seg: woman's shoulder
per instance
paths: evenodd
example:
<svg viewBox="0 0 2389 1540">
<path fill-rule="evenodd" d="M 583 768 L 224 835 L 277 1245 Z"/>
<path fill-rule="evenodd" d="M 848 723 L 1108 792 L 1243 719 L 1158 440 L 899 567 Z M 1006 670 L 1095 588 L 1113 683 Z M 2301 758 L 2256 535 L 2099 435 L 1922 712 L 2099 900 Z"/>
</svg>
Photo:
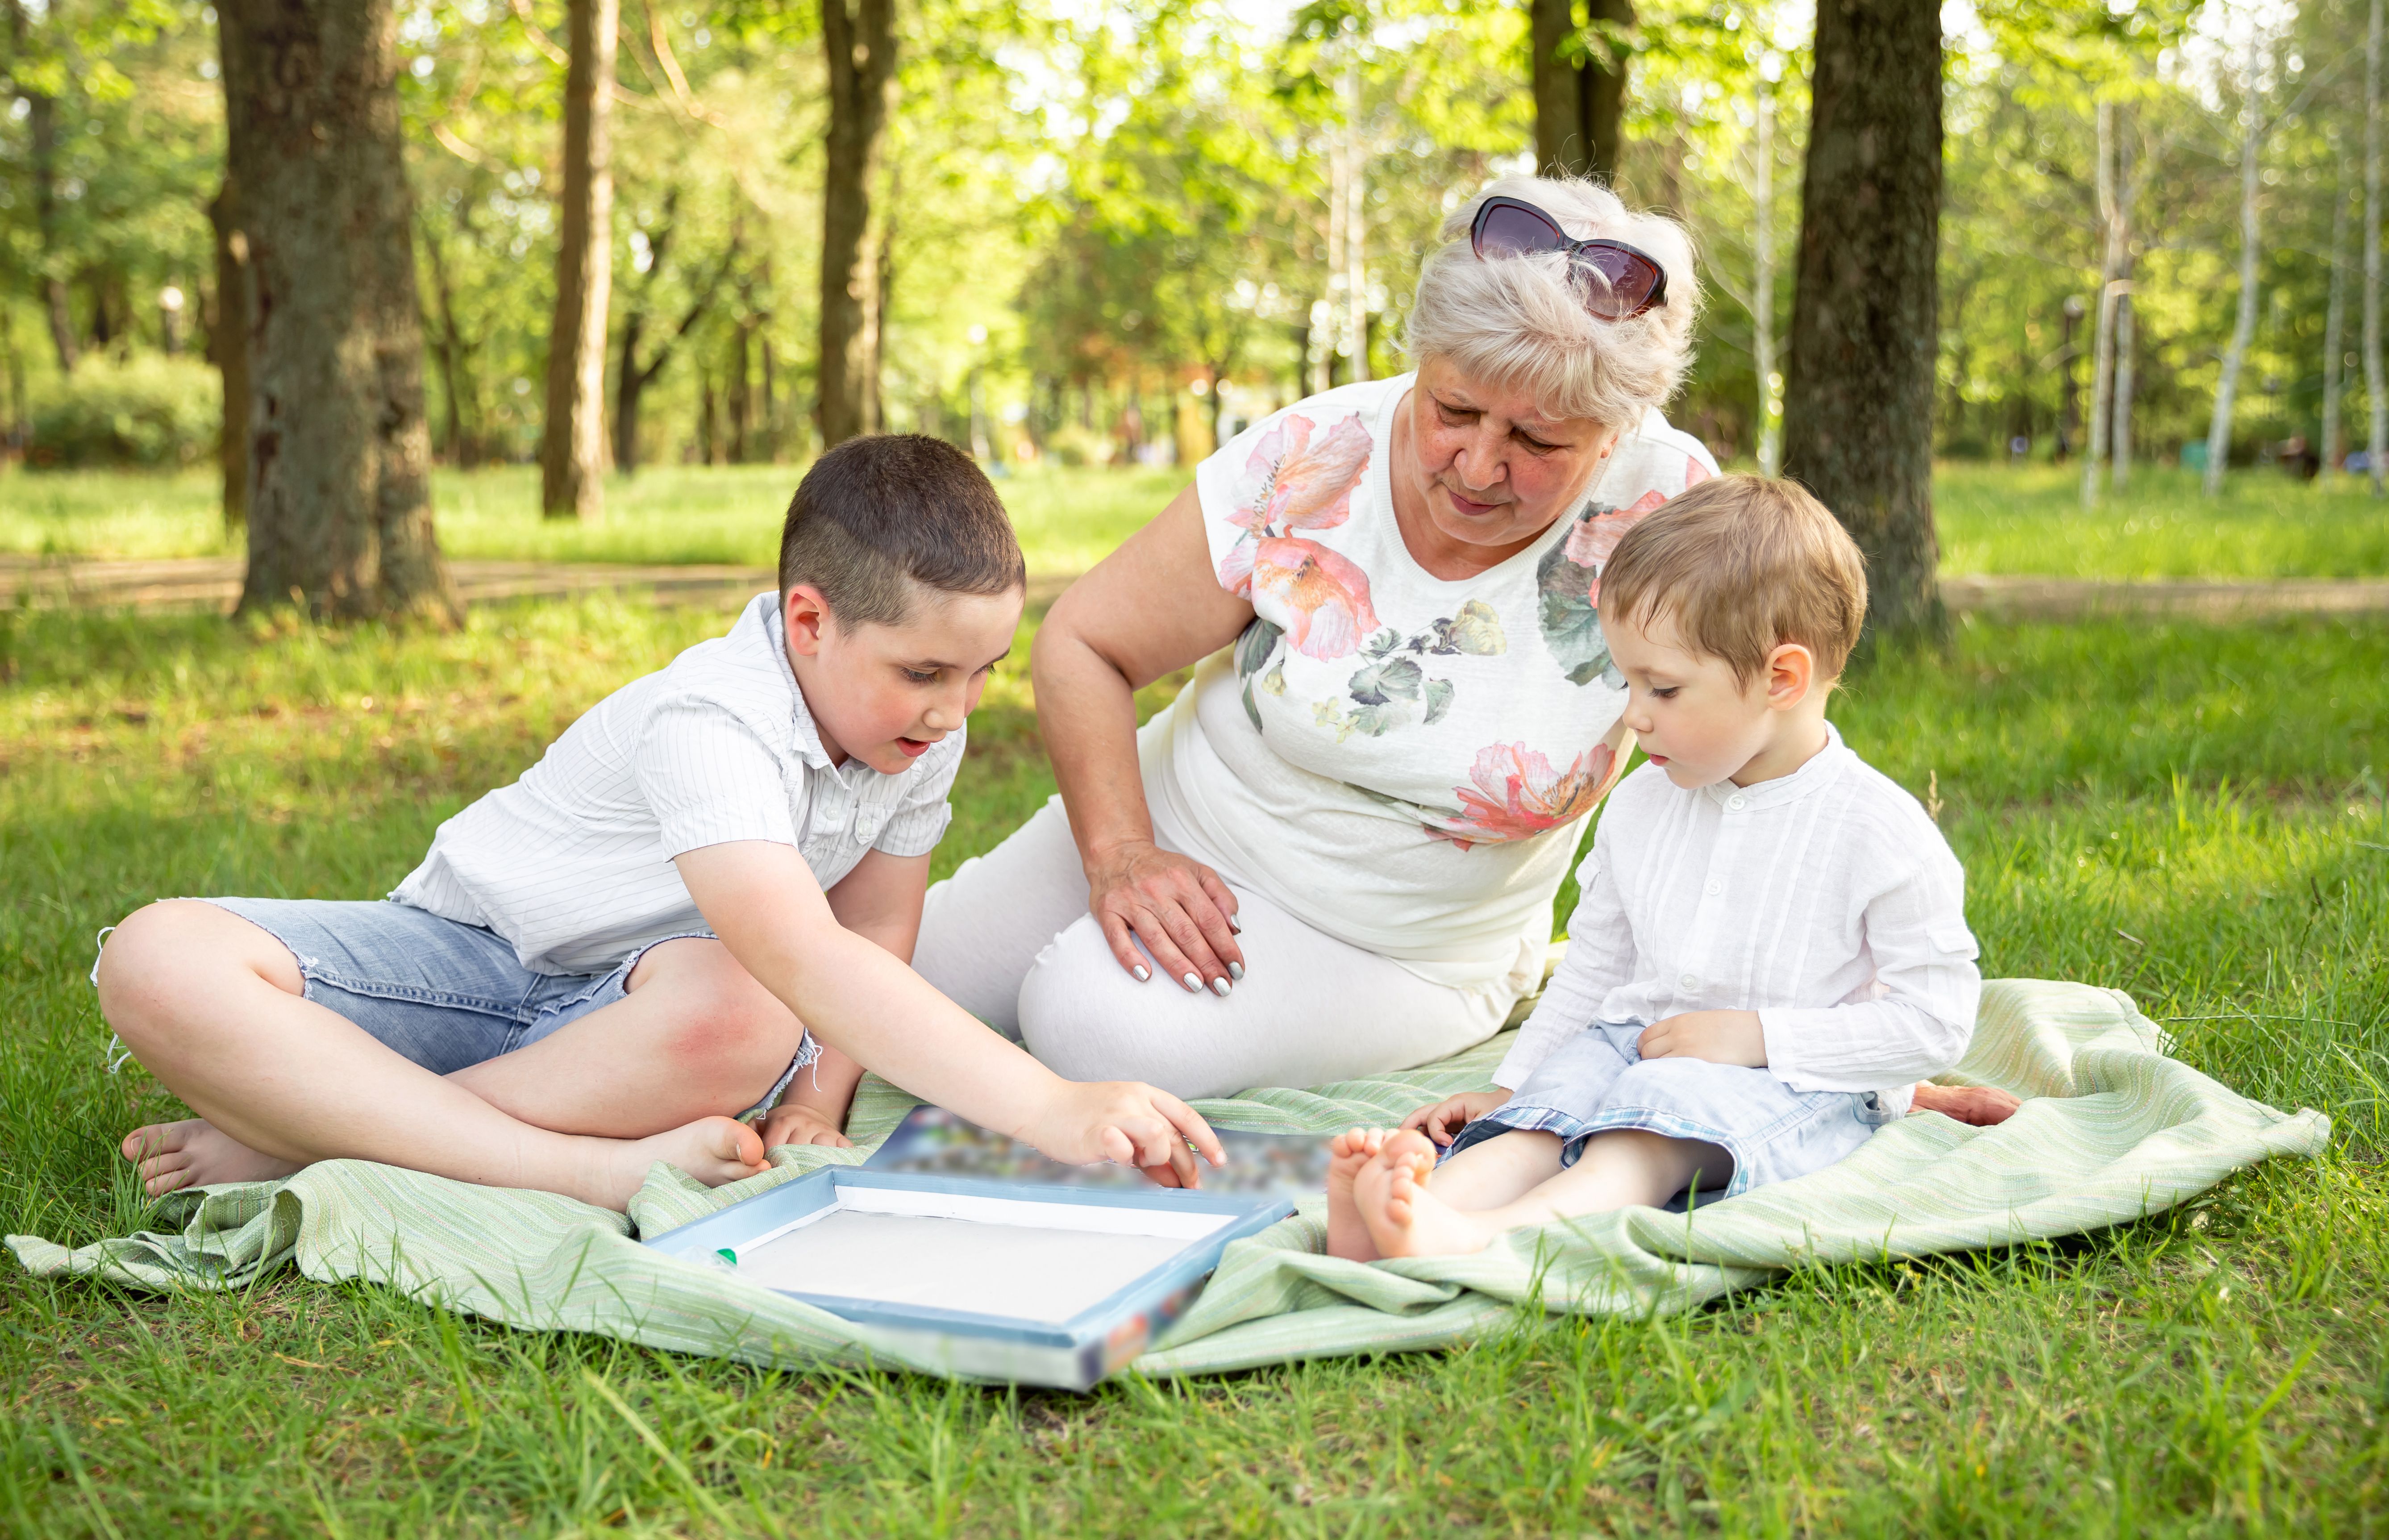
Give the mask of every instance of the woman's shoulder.
<svg viewBox="0 0 2389 1540">
<path fill-rule="evenodd" d="M 1635 428 L 1623 436 L 1614 452 L 1611 477 L 1601 490 L 1601 501 L 1616 507 L 1633 506 L 1656 492 L 1653 505 L 1719 473 L 1717 462 L 1706 445 L 1693 435 L 1668 423 L 1657 408 L 1652 408 Z"/>
</svg>

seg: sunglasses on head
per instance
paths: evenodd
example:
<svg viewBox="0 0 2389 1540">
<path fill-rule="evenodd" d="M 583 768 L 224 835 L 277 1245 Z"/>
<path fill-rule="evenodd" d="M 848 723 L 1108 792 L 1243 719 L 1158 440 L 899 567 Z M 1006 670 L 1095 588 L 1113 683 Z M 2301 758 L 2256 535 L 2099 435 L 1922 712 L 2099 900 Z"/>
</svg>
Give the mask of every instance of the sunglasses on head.
<svg viewBox="0 0 2389 1540">
<path fill-rule="evenodd" d="M 1571 279 L 1591 315 L 1612 322 L 1636 317 L 1666 302 L 1666 273 L 1655 259 L 1630 245 L 1610 239 L 1574 240 L 1542 210 L 1515 198 L 1497 197 L 1484 200 L 1473 222 L 1470 239 L 1475 255 L 1480 260 L 1566 253 Z"/>
</svg>

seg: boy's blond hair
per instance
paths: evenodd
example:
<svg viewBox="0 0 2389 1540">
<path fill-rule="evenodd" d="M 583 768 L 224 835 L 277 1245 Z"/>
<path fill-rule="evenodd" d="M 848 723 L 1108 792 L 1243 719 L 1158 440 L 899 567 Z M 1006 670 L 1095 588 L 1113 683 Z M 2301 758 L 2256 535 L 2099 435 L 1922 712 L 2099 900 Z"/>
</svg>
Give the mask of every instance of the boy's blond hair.
<svg viewBox="0 0 2389 1540">
<path fill-rule="evenodd" d="M 1799 643 L 1812 652 L 1819 679 L 1837 679 L 1859 639 L 1868 600 L 1863 557 L 1845 529 L 1809 491 L 1791 481 L 1734 474 L 1709 478 L 1673 498 L 1625 533 L 1600 575 L 1600 609 L 1646 627 L 1657 616 L 1670 618 L 1686 645 L 1726 661 L 1744 686 L 1765 674 L 1769 656 L 1780 644 Z"/>
</svg>

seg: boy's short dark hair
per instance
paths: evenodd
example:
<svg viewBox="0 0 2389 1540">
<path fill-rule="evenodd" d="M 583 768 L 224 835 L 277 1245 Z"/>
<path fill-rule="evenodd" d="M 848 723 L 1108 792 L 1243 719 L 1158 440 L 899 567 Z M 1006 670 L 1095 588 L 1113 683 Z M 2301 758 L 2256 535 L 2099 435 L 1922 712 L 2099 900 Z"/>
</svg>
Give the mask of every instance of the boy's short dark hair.
<svg viewBox="0 0 2389 1540">
<path fill-rule="evenodd" d="M 1654 617 L 1667 616 L 1693 650 L 1725 659 L 1744 686 L 1763 674 L 1776 646 L 1794 642 L 1810 649 L 1820 679 L 1837 679 L 1857 643 L 1868 603 L 1864 563 L 1857 545 L 1821 503 L 1795 482 L 1730 474 L 1702 481 L 1651 512 L 1621 538 L 1600 575 L 1601 609 L 1647 626 Z"/>
<path fill-rule="evenodd" d="M 939 592 L 992 595 L 1025 586 L 1025 562 L 1008 516 L 989 478 L 966 453 L 946 441 L 920 434 L 866 436 L 847 440 L 824 454 L 803 477 L 786 515 L 778 568 L 781 593 L 800 583 L 816 588 L 842 627 L 902 624 L 912 613 L 913 583 Z"/>
</svg>

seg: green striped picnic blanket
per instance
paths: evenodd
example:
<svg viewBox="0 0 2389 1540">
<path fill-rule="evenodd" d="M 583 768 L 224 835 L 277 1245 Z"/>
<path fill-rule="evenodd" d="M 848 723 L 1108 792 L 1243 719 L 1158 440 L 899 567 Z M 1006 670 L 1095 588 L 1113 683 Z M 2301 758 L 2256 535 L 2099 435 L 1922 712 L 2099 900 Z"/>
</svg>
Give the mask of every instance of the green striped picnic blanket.
<svg viewBox="0 0 2389 1540">
<path fill-rule="evenodd" d="M 1680 1215 L 1643 1207 L 1514 1236 L 1477 1255 L 1358 1264 L 1323 1256 L 1323 1196 L 1269 1231 L 1233 1245 L 1202 1297 L 1136 1368 L 1157 1376 L 1202 1373 L 1323 1355 L 1435 1347 L 1479 1334 L 1525 1300 L 1559 1312 L 1678 1311 L 1805 1265 L 1921 1255 L 2076 1233 L 2162 1210 L 2272 1154 L 2320 1152 L 2330 1122 L 2314 1110 L 2287 1114 L 2246 1100 L 2165 1054 L 2164 1037 L 2123 993 L 2072 984 L 2000 980 L 1987 986 L 1974 1045 L 1952 1081 L 1999 1086 L 2031 1100 L 2007 1125 L 1980 1130 L 1928 1114 L 1892 1124 L 1836 1167 Z M 7 1238 L 21 1263 L 35 1274 L 87 1273 L 142 1287 L 233 1289 L 288 1262 L 313 1279 L 364 1279 L 524 1329 L 588 1330 L 677 1351 L 787 1365 L 909 1361 L 868 1330 L 712 1268 L 667 1258 L 637 1244 L 638 1233 L 656 1234 L 828 1163 L 860 1161 L 913 1104 L 891 1087 L 867 1080 L 851 1121 L 858 1150 L 778 1149 L 773 1172 L 713 1190 L 659 1165 L 625 1217 L 550 1194 L 481 1188 L 365 1162 L 326 1161 L 283 1182 L 227 1186 L 167 1200 L 179 1233 L 147 1232 L 70 1250 L 33 1237 Z M 1388 1123 L 1433 1098 L 1486 1085 L 1508 1035 L 1450 1060 L 1406 1073 L 1308 1090 L 1267 1089 L 1196 1104 L 1221 1127 L 1325 1135 L 1355 1124 Z"/>
</svg>

